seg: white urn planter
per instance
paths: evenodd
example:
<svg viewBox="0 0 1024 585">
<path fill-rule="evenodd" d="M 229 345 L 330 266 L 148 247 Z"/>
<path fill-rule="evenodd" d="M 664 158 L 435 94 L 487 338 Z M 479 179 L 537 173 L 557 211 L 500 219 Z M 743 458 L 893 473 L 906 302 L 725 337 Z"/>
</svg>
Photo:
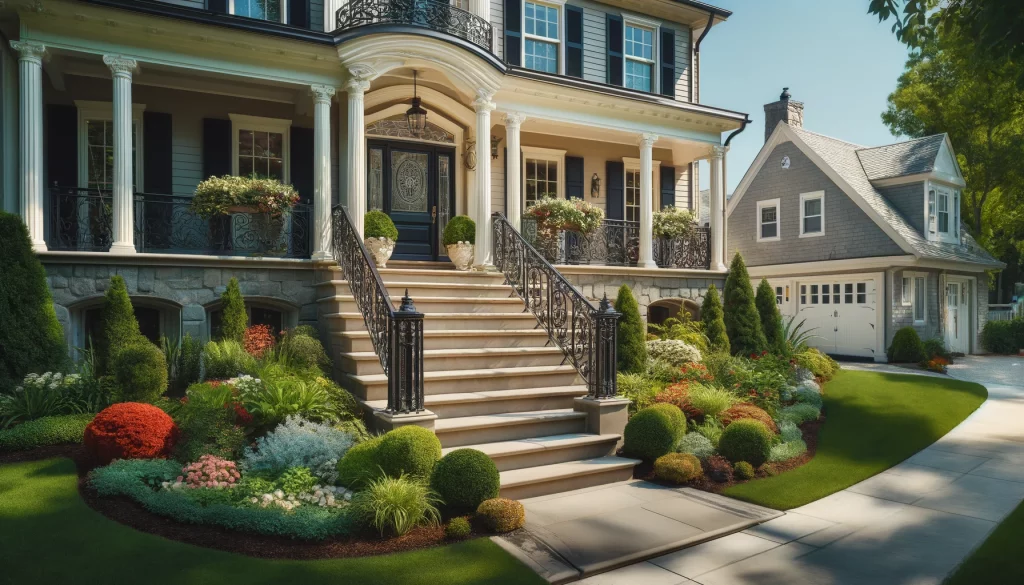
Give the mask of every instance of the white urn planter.
<svg viewBox="0 0 1024 585">
<path fill-rule="evenodd" d="M 364 243 L 371 254 L 378 268 L 386 268 L 386 264 L 394 252 L 395 245 L 395 241 L 388 238 L 375 238 L 371 237 L 365 239 Z"/>
<path fill-rule="evenodd" d="M 448 256 L 458 270 L 463 271 L 467 271 L 471 268 L 474 258 L 474 245 L 468 242 L 460 242 L 453 244 L 446 245 Z"/>
</svg>

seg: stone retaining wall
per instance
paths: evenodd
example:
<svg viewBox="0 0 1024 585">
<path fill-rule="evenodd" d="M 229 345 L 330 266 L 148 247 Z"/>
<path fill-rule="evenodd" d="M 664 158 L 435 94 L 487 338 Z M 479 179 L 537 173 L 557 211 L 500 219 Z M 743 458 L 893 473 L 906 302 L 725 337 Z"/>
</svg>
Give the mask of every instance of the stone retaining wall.
<svg viewBox="0 0 1024 585">
<path fill-rule="evenodd" d="M 640 313 L 646 319 L 648 308 L 652 303 L 663 300 L 673 299 L 692 300 L 698 304 L 702 303 L 705 295 L 713 283 L 721 293 L 724 287 L 725 275 L 712 273 L 702 277 L 689 274 L 668 273 L 666 276 L 650 275 L 650 271 L 632 275 L 627 268 L 620 274 L 589 273 L 573 268 L 563 270 L 559 267 L 566 279 L 582 291 L 585 296 L 596 301 L 607 295 L 613 302 L 622 283 L 631 287 L 640 307 Z"/>
</svg>

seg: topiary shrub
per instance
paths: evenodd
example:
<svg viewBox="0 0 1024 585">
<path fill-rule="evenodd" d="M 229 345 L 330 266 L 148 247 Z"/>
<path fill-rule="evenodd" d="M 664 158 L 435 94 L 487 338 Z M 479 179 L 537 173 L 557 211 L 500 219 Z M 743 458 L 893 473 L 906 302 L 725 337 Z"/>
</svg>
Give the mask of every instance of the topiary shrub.
<svg viewBox="0 0 1024 585">
<path fill-rule="evenodd" d="M 917 363 L 923 360 L 925 356 L 922 342 L 916 330 L 912 327 L 903 327 L 895 333 L 892 343 L 888 349 L 887 354 L 888 361 L 892 363 Z"/>
<path fill-rule="evenodd" d="M 767 344 L 755 303 L 754 295 L 749 276 L 741 255 L 737 252 L 733 259 L 725 285 L 723 309 L 725 326 L 733 355 L 746 356 L 763 353 L 767 348 Z"/>
<path fill-rule="evenodd" d="M 156 346 L 141 336 L 114 354 L 111 364 L 111 371 L 118 386 L 121 399 L 133 402 L 154 402 L 166 391 L 168 380 L 166 359 L 163 352 Z"/>
<path fill-rule="evenodd" d="M 702 302 L 701 318 L 710 347 L 716 351 L 729 353 L 731 346 L 724 320 L 723 309 L 717 288 L 712 283 Z"/>
<path fill-rule="evenodd" d="M 455 511 L 474 511 L 483 501 L 498 497 L 500 486 L 499 472 L 495 464 L 486 454 L 474 449 L 463 448 L 452 451 L 437 462 L 430 477 L 430 486 L 441 498 L 449 509 Z"/>
<path fill-rule="evenodd" d="M 57 319 L 46 279 L 46 272 L 33 251 L 26 226 L 19 216 L 0 211 L 0 306 L 0 389 L 12 388 L 21 382 L 27 374 L 62 370 L 67 360 L 67 349 L 63 331 Z"/>
<path fill-rule="evenodd" d="M 115 459 L 146 459 L 163 458 L 169 455 L 178 437 L 178 429 L 171 417 L 157 407 L 147 404 L 127 402 L 115 404 L 101 411 L 85 429 L 83 439 L 86 451 L 97 464 L 104 465 Z"/>
<path fill-rule="evenodd" d="M 232 341 L 243 344 L 245 332 L 248 326 L 248 317 L 238 282 L 236 278 L 231 278 L 224 292 L 221 296 L 222 306 L 222 315 L 220 339 Z"/>
<path fill-rule="evenodd" d="M 451 520 L 445 529 L 445 535 L 448 540 L 462 540 L 470 536 L 472 529 L 469 519 L 465 517 L 456 517 Z"/>
<path fill-rule="evenodd" d="M 127 290 L 124 279 L 118 274 L 110 278 L 110 285 L 105 294 L 104 303 L 102 310 L 103 322 L 103 330 L 96 347 L 97 369 L 104 374 L 112 374 L 112 363 L 119 352 L 126 347 L 144 338 L 141 334 Z"/>
<path fill-rule="evenodd" d="M 766 279 L 762 278 L 756 292 L 755 303 L 760 319 L 768 350 L 781 354 L 787 350 L 787 346 L 783 330 L 782 318 L 777 304 L 775 291 Z"/>
<path fill-rule="evenodd" d="M 752 479 L 755 475 L 755 469 L 748 461 L 740 461 L 734 464 L 733 471 L 734 477 L 739 480 L 747 480 Z"/>
<path fill-rule="evenodd" d="M 358 489 L 380 476 L 381 472 L 377 462 L 377 455 L 384 436 L 378 436 L 351 447 L 337 465 L 338 476 L 337 480 L 338 484 L 353 489 Z"/>
<path fill-rule="evenodd" d="M 385 434 L 380 444 L 377 454 L 377 460 L 383 472 L 392 477 L 409 476 L 422 479 L 429 478 L 435 465 L 441 457 L 441 444 L 433 431 L 417 426 L 411 425 L 395 429 Z"/>
<path fill-rule="evenodd" d="M 642 373 L 646 370 L 647 354 L 644 323 L 641 318 L 638 305 L 629 286 L 624 284 L 619 288 L 614 307 L 621 315 L 618 324 L 617 346 L 618 354 L 618 371 L 625 373 Z"/>
<path fill-rule="evenodd" d="M 718 451 L 731 462 L 746 461 L 756 468 L 765 463 L 769 458 L 773 435 L 760 421 L 749 419 L 740 419 L 727 426 L 722 435 L 718 445 Z"/>
<path fill-rule="evenodd" d="M 718 419 L 724 426 L 728 426 L 736 421 L 745 419 L 754 420 L 762 423 L 773 434 L 777 432 L 777 427 L 775 422 L 767 411 L 755 405 L 747 403 L 740 403 L 734 405 L 720 413 Z"/>
<path fill-rule="evenodd" d="M 502 498 L 494 498 L 482 502 L 476 511 L 477 517 L 488 531 L 499 533 L 506 533 L 521 528 L 525 522 L 525 508 L 519 501 Z"/>
<path fill-rule="evenodd" d="M 364 217 L 364 238 L 384 238 L 397 241 L 399 235 L 398 231 L 391 218 L 386 214 L 379 210 L 373 210 L 366 213 Z"/>
<path fill-rule="evenodd" d="M 445 246 L 451 245 L 463 242 L 467 242 L 475 245 L 476 224 L 469 216 L 460 215 L 451 219 L 447 224 L 443 233 L 443 242 Z"/>
<path fill-rule="evenodd" d="M 639 411 L 628 421 L 624 431 L 624 450 L 628 455 L 651 461 L 673 451 L 680 437 L 686 431 L 686 418 L 679 408 L 670 404 L 658 404 Z"/>
<path fill-rule="evenodd" d="M 700 460 L 692 454 L 678 453 L 669 453 L 658 458 L 654 463 L 654 473 L 657 478 L 675 484 L 684 484 L 703 476 L 703 471 Z"/>
<path fill-rule="evenodd" d="M 81 444 L 85 427 L 91 422 L 94 416 L 92 413 L 63 415 L 45 417 L 25 422 L 4 430 L 0 430 L 0 452 L 24 450 L 45 446 L 67 444 Z"/>
</svg>

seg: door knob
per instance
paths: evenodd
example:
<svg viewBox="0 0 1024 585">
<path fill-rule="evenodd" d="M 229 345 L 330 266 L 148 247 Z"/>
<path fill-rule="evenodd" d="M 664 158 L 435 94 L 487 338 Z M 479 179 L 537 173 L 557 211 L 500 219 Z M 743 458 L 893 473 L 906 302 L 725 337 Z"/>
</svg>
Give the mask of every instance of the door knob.
<svg viewBox="0 0 1024 585">
<path fill-rule="evenodd" d="M 437 206 L 435 204 L 432 208 L 431 217 L 432 215 L 432 224 L 436 223 L 437 210 Z"/>
</svg>

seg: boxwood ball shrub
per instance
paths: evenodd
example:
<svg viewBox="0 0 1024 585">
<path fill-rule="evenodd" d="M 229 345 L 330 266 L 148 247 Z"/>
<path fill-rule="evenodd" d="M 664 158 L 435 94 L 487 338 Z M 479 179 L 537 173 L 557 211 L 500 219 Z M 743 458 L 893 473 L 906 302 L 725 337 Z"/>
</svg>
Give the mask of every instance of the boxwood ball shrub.
<svg viewBox="0 0 1024 585">
<path fill-rule="evenodd" d="M 429 478 L 435 465 L 441 457 L 441 444 L 434 432 L 419 426 L 410 425 L 395 429 L 385 434 L 380 444 L 377 454 L 377 461 L 381 469 L 390 477 L 399 477 L 405 475 L 420 479 Z"/>
<path fill-rule="evenodd" d="M 377 463 L 377 455 L 384 436 L 379 436 L 367 440 L 350 448 L 338 463 L 337 468 L 338 475 L 337 480 L 338 484 L 351 489 L 359 489 L 380 475 L 381 471 Z"/>
<path fill-rule="evenodd" d="M 624 431 L 624 449 L 627 454 L 649 461 L 653 461 L 664 455 L 673 451 L 679 439 L 686 431 L 686 421 L 683 413 L 677 406 L 662 403 L 638 411 L 628 422 Z"/>
<path fill-rule="evenodd" d="M 718 451 L 732 463 L 746 461 L 756 468 L 764 464 L 769 459 L 773 435 L 760 421 L 749 419 L 741 419 L 732 423 L 724 430 L 718 445 Z"/>
<path fill-rule="evenodd" d="M 617 349 L 618 353 L 618 368 L 621 373 L 642 373 L 646 370 L 647 354 L 645 325 L 640 315 L 638 305 L 629 286 L 623 284 L 619 289 L 614 305 L 616 311 L 621 314 L 618 324 Z"/>
<path fill-rule="evenodd" d="M 398 237 L 398 230 L 389 216 L 380 210 L 373 210 L 366 213 L 364 217 L 364 238 L 384 238 L 397 241 Z"/>
<path fill-rule="evenodd" d="M 675 484 L 684 484 L 698 478 L 702 477 L 703 471 L 700 460 L 696 456 L 686 453 L 669 453 L 658 458 L 654 463 L 654 473 L 657 478 Z"/>
<path fill-rule="evenodd" d="M 170 416 L 154 405 L 127 402 L 115 404 L 101 411 L 84 430 L 83 441 L 87 452 L 94 462 L 103 465 L 115 459 L 151 459 L 168 457 L 178 437 L 178 428 Z"/>
<path fill-rule="evenodd" d="M 487 530 L 497 533 L 506 533 L 521 528 L 525 522 L 525 507 L 518 501 L 502 498 L 494 498 L 482 502 L 476 511 L 479 520 Z"/>
<path fill-rule="evenodd" d="M 8 429 L 0 430 L 0 452 L 32 449 L 37 447 L 66 444 L 81 444 L 85 428 L 94 418 L 94 414 L 88 413 L 44 417 L 23 423 Z"/>
<path fill-rule="evenodd" d="M 747 480 L 752 479 L 755 475 L 755 469 L 748 461 L 740 461 L 734 464 L 733 474 L 736 479 L 743 480 Z"/>
<path fill-rule="evenodd" d="M 732 406 L 720 413 L 718 419 L 724 426 L 728 426 L 737 420 L 749 419 L 761 422 L 768 430 L 774 434 L 777 430 L 776 424 L 770 415 L 764 410 L 752 404 L 746 403 L 741 403 Z"/>
<path fill-rule="evenodd" d="M 898 330 L 895 334 L 892 343 L 888 349 L 887 354 L 889 362 L 896 363 L 916 363 L 924 360 L 924 349 L 923 344 L 916 330 L 911 327 L 905 327 Z"/>
<path fill-rule="evenodd" d="M 451 219 L 447 224 L 443 233 L 443 242 L 446 246 L 463 242 L 467 242 L 471 244 L 475 244 L 476 223 L 468 216 L 460 215 Z"/>
<path fill-rule="evenodd" d="M 123 400 L 138 402 L 154 402 L 166 391 L 168 382 L 167 362 L 163 352 L 157 346 L 141 337 L 112 355 L 111 371 L 119 387 L 120 396 Z"/>
<path fill-rule="evenodd" d="M 243 344 L 245 332 L 248 326 L 248 317 L 238 282 L 236 278 L 231 278 L 224 293 L 221 295 L 222 309 L 221 339 L 232 341 Z"/>
<path fill-rule="evenodd" d="M 469 537 L 472 531 L 472 527 L 468 518 L 464 517 L 456 517 L 451 520 L 445 529 L 446 538 L 450 540 L 461 540 Z"/>
<path fill-rule="evenodd" d="M 464 448 L 455 450 L 441 458 L 434 467 L 430 480 L 430 486 L 440 497 L 450 510 L 463 511 L 474 511 L 483 501 L 498 497 L 500 486 L 499 472 L 494 462 L 483 452 L 473 449 Z"/>
</svg>

